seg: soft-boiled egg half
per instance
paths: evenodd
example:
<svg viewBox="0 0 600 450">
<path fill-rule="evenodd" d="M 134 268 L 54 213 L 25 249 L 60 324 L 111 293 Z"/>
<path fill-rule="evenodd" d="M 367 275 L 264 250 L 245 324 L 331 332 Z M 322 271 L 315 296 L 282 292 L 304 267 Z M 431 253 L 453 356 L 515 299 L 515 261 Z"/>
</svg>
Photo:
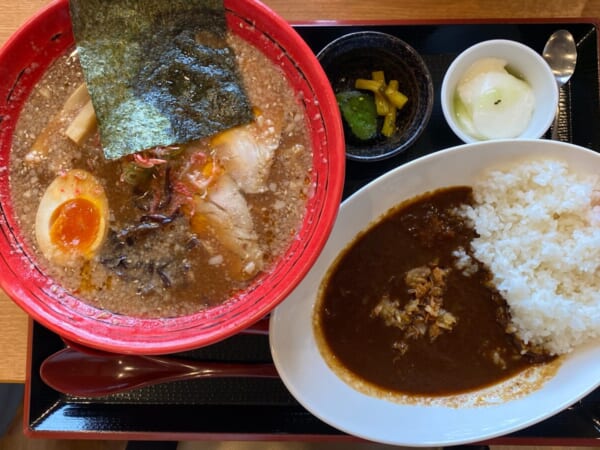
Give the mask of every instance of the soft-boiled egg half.
<svg viewBox="0 0 600 450">
<path fill-rule="evenodd" d="M 35 227 L 36 237 L 40 250 L 48 260 L 57 264 L 67 266 L 79 261 L 92 258 L 104 241 L 107 233 L 109 212 L 108 201 L 103 187 L 97 179 L 90 173 L 81 169 L 74 169 L 57 177 L 47 188 L 42 198 L 37 211 Z"/>
</svg>

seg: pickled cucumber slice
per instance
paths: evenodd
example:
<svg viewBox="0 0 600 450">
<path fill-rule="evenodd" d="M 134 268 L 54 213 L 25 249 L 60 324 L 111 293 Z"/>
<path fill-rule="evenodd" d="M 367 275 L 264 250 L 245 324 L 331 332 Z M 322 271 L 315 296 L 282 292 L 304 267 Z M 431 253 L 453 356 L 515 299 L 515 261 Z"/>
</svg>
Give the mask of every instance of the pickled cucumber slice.
<svg viewBox="0 0 600 450">
<path fill-rule="evenodd" d="M 377 134 L 378 130 L 376 106 L 373 98 L 370 94 L 357 91 L 347 91 L 336 94 L 336 98 L 343 118 L 349 127 L 353 135 L 360 140 L 368 140 L 374 138 Z"/>
</svg>

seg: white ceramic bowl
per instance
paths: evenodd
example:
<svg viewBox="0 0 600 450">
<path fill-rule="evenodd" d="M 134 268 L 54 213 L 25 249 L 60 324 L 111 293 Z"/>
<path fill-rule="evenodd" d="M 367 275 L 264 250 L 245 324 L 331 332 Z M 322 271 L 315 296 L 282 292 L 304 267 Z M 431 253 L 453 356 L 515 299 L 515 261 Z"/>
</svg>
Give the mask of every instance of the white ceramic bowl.
<svg viewBox="0 0 600 450">
<path fill-rule="evenodd" d="M 454 101 L 457 86 L 467 70 L 476 62 L 484 58 L 499 58 L 507 61 L 507 65 L 517 73 L 521 75 L 532 88 L 535 98 L 535 105 L 533 113 L 528 125 L 520 135 L 513 138 L 522 139 L 536 139 L 542 137 L 550 126 L 556 114 L 558 103 L 558 86 L 550 68 L 542 56 L 527 46 L 518 42 L 509 40 L 488 40 L 474 45 L 458 55 L 446 71 L 441 88 L 441 104 L 444 116 L 451 129 L 463 142 L 468 143 L 476 142 L 481 140 L 467 133 L 458 122 L 455 114 Z"/>
<path fill-rule="evenodd" d="M 441 187 L 472 184 L 487 169 L 513 163 L 521 159 L 546 157 L 564 159 L 574 171 L 587 174 L 600 172 L 600 155 L 592 150 L 556 141 L 535 139 L 531 140 L 497 140 L 463 145 L 431 154 L 401 166 L 375 180 L 348 198 L 342 205 L 332 233 L 323 251 L 307 276 L 284 302 L 271 314 L 269 335 L 274 362 L 284 383 L 297 400 L 316 417 L 343 431 L 369 440 L 393 445 L 435 447 L 472 443 L 517 431 L 541 421 L 559 412 L 600 386 L 600 338 L 579 347 L 559 360 L 556 372 L 540 387 L 514 398 L 509 394 L 536 377 L 520 373 L 498 385 L 481 389 L 465 396 L 460 394 L 429 403 L 397 402 L 363 394 L 344 382 L 328 365 L 319 351 L 312 327 L 313 309 L 323 278 L 342 250 L 359 234 L 391 208 L 412 197 Z M 487 399 L 488 405 L 473 405 L 473 397 Z"/>
</svg>

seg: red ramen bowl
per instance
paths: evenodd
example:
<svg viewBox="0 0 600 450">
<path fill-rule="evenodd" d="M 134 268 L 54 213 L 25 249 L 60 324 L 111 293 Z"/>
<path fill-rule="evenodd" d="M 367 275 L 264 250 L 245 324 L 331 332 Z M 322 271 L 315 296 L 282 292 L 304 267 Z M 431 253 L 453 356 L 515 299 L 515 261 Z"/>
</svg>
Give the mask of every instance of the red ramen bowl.
<svg viewBox="0 0 600 450">
<path fill-rule="evenodd" d="M 286 252 L 267 273 L 260 276 L 246 289 L 224 303 L 190 315 L 171 318 L 140 318 L 117 314 L 91 306 L 62 287 L 42 270 L 24 239 L 14 214 L 8 176 L 0 177 L 0 285 L 10 297 L 36 321 L 66 338 L 90 346 L 114 352 L 152 354 L 175 352 L 211 344 L 234 334 L 262 318 L 284 299 L 308 272 L 324 246 L 335 220 L 342 194 L 345 156 L 343 131 L 336 102 L 328 80 L 312 51 L 287 22 L 256 0 L 224 0 L 229 28 L 260 50 L 281 67 L 293 88 L 303 100 L 313 151 L 313 171 L 314 192 L 308 202 L 302 225 L 296 238 Z M 41 11 L 12 36 L 0 52 L 0 170 L 7 174 L 13 134 L 21 110 L 33 88 L 51 64 L 74 45 L 67 0 L 57 0 Z"/>
</svg>

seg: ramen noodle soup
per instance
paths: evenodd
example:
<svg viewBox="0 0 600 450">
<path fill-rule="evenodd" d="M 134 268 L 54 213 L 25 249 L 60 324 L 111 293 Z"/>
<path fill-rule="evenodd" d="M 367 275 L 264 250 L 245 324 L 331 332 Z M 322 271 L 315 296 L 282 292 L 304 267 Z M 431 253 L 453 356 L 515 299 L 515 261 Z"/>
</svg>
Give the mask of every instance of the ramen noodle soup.
<svg viewBox="0 0 600 450">
<path fill-rule="evenodd" d="M 15 131 L 10 164 L 10 184 L 15 214 L 25 240 L 43 270 L 68 290 L 98 308 L 139 317 L 170 317 L 189 314 L 225 301 L 257 280 L 286 250 L 297 234 L 312 190 L 311 179 L 312 155 L 304 113 L 300 103 L 281 70 L 259 51 L 241 38 L 229 34 L 228 41 L 235 53 L 245 89 L 253 108 L 254 121 L 201 140 L 153 149 L 113 160 L 105 159 L 90 107 L 81 69 L 76 52 L 63 56 L 53 64 L 36 87 L 25 105 Z"/>
</svg>

